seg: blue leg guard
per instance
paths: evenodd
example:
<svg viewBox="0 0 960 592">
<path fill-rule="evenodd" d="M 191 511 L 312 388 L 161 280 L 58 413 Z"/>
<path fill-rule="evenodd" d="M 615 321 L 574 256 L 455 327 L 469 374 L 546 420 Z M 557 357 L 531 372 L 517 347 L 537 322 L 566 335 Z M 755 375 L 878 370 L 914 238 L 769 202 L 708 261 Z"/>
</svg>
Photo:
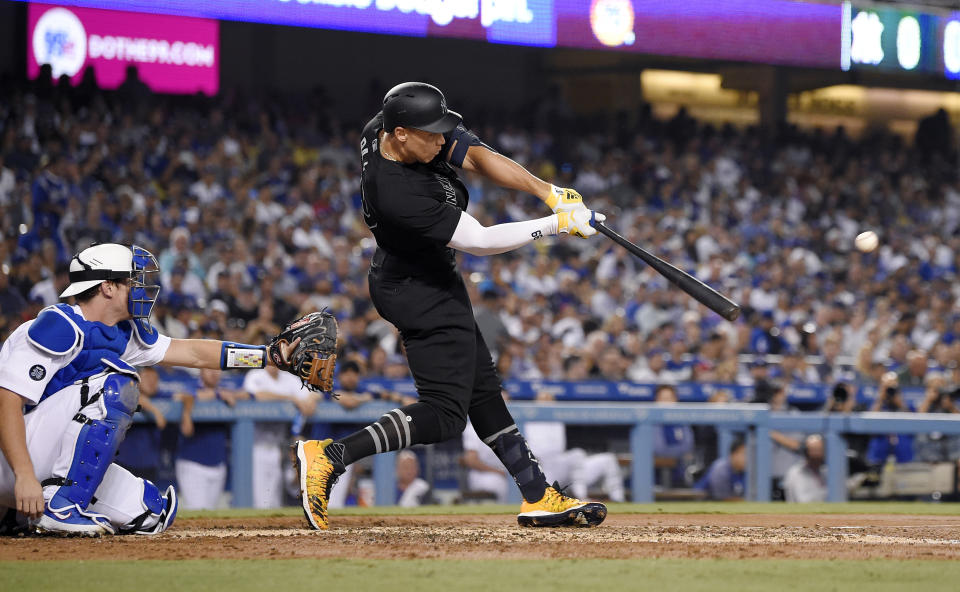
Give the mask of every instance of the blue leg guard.
<svg viewBox="0 0 960 592">
<path fill-rule="evenodd" d="M 145 511 L 130 522 L 119 528 L 118 534 L 133 534 L 150 535 L 162 533 L 172 525 L 175 519 L 178 508 L 178 499 L 173 486 L 169 486 L 163 495 L 151 481 L 143 479 L 143 496 L 142 501 Z"/>
<path fill-rule="evenodd" d="M 164 532 L 173 524 L 178 510 L 178 501 L 175 489 L 171 484 L 163 494 L 152 481 L 137 477 L 124 468 L 114 463 L 108 469 L 88 508 L 88 512 L 102 514 L 109 518 L 118 534 L 129 534 L 152 535 Z"/>
<path fill-rule="evenodd" d="M 136 410 L 139 394 L 138 384 L 134 378 L 121 374 L 112 374 L 106 378 L 101 393 L 101 404 L 105 410 L 105 418 L 93 421 L 79 413 L 74 419 L 83 424 L 78 437 L 72 462 L 66 477 L 58 480 L 61 485 L 48 503 L 44 516 L 38 525 L 41 530 L 83 534 L 113 534 L 114 530 L 105 516 L 86 511 L 88 506 L 116 454 L 118 447 L 131 423 L 133 414 Z"/>
</svg>

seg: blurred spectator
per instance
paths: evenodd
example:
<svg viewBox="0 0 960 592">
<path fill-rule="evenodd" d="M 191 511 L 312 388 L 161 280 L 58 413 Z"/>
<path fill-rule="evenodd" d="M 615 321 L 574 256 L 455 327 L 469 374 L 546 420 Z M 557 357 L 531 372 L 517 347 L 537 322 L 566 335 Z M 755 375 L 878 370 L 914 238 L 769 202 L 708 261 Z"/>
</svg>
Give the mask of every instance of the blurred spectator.
<svg viewBox="0 0 960 592">
<path fill-rule="evenodd" d="M 910 434 L 873 435 L 869 442 L 865 460 L 872 466 L 882 465 L 891 458 L 900 463 L 913 461 L 913 444 L 914 436 Z M 871 407 L 870 411 L 903 412 L 914 412 L 911 404 L 904 401 L 903 396 L 899 388 L 898 377 L 895 372 L 887 372 L 882 377 L 877 395 Z"/>
<path fill-rule="evenodd" d="M 907 355 L 907 361 L 906 366 L 898 372 L 898 381 L 900 386 L 909 387 L 916 387 L 925 385 L 929 362 L 927 352 L 917 349 L 913 349 Z"/>
<path fill-rule="evenodd" d="M 712 425 L 706 424 L 692 425 L 695 445 L 694 450 L 694 463 L 690 470 L 695 474 L 701 470 L 709 467 L 712 462 L 721 455 L 723 451 L 718 450 L 718 438 L 717 429 Z M 720 405 L 730 403 L 733 399 L 731 392 L 726 389 L 716 389 L 707 400 L 707 404 Z"/>
<path fill-rule="evenodd" d="M 937 432 L 916 434 L 915 445 L 916 460 L 924 462 L 937 462 L 960 461 L 960 435 L 948 435 Z M 960 388 L 948 388 L 945 379 L 939 375 L 932 375 L 928 378 L 923 400 L 917 408 L 918 413 L 940 413 L 955 414 L 960 413 L 957 403 L 960 398 Z"/>
<path fill-rule="evenodd" d="M 750 352 L 763 355 L 770 354 L 779 354 L 784 350 L 785 345 L 781 336 L 780 329 L 775 325 L 774 318 L 774 314 L 772 310 L 764 310 L 759 316 L 759 320 L 750 337 Z"/>
<path fill-rule="evenodd" d="M 773 499 L 783 499 L 783 489 L 782 482 L 788 470 L 801 460 L 801 451 L 803 434 L 796 432 L 782 432 L 778 430 L 770 430 L 769 432 L 773 445 L 771 456 L 771 471 Z M 766 382 L 755 387 L 756 402 L 767 403 L 771 412 L 797 412 L 788 405 L 787 390 L 785 384 L 774 382 Z"/>
<path fill-rule="evenodd" d="M 26 302 L 20 291 L 11 285 L 9 281 L 10 277 L 8 266 L 4 263 L 4 269 L 0 271 L 0 310 L 6 323 L 12 323 L 19 324 L 21 317 L 21 313 L 26 306 Z"/>
<path fill-rule="evenodd" d="M 632 381 L 640 383 L 652 384 L 665 383 L 673 383 L 675 377 L 674 373 L 667 369 L 667 356 L 662 350 L 652 349 L 647 354 L 646 359 L 640 358 L 634 364 L 630 366 L 627 372 L 627 377 Z"/>
<path fill-rule="evenodd" d="M 56 264 L 55 269 L 45 268 L 43 279 L 34 285 L 30 290 L 27 298 L 31 301 L 38 302 L 44 306 L 50 306 L 59 302 L 59 294 L 70 284 L 68 273 L 69 266 L 65 264 Z"/>
<path fill-rule="evenodd" d="M 13 170 L 5 165 L 5 159 L 4 154 L 0 151 L 0 207 L 7 208 L 17 205 L 13 200 L 13 194 L 16 184 L 16 178 Z"/>
<path fill-rule="evenodd" d="M 692 463 L 695 442 L 693 429 L 689 426 L 662 424 L 654 434 L 654 465 L 657 470 L 658 482 L 665 487 L 674 487 L 684 484 L 686 467 Z M 676 404 L 678 400 L 675 388 L 670 385 L 661 385 L 656 388 L 655 402 L 662 404 Z"/>
<path fill-rule="evenodd" d="M 574 497 L 587 499 L 589 487 L 598 483 L 611 501 L 620 502 L 625 500 L 623 480 L 616 456 L 610 452 L 587 453 L 583 448 L 567 448 L 566 424 L 559 422 L 530 421 L 524 424 L 524 435 L 533 453 L 539 462 L 548 482 L 557 482 L 564 488 L 569 487 Z M 541 402 L 549 402 L 554 400 L 553 395 L 545 391 L 537 394 L 536 401 Z"/>
<path fill-rule="evenodd" d="M 187 273 L 186 268 L 178 265 L 171 270 L 168 283 L 161 292 L 163 298 L 167 306 L 174 310 L 179 310 L 186 309 L 192 311 L 196 309 L 198 305 L 198 301 L 192 294 L 188 294 L 184 288 L 184 278 Z"/>
<path fill-rule="evenodd" d="M 671 342 L 669 346 L 669 356 L 665 365 L 665 369 L 669 374 L 669 378 L 663 382 L 673 383 L 686 382 L 692 380 L 694 363 L 693 356 L 688 356 L 688 348 L 687 343 L 697 343 L 699 340 L 699 332 L 692 332 L 688 325 L 687 330 L 686 338 L 675 337 Z"/>
<path fill-rule="evenodd" d="M 60 153 L 53 153 L 47 157 L 43 169 L 34 180 L 31 187 L 32 201 L 33 227 L 29 233 L 20 237 L 21 244 L 31 246 L 38 245 L 45 239 L 52 239 L 56 243 L 60 260 L 66 260 L 66 251 L 60 240 L 60 223 L 67 206 L 70 190 L 66 176 L 68 170 L 66 157 Z"/>
<path fill-rule="evenodd" d="M 284 489 L 283 484 L 285 449 L 289 444 L 289 424 L 276 422 L 257 422 L 254 435 L 253 460 L 254 485 L 253 492 L 253 506 L 259 508 L 274 508 L 282 506 Z M 303 387 L 299 378 L 289 373 L 281 371 L 269 364 L 266 368 L 250 370 L 245 374 L 242 389 L 258 402 L 273 401 L 290 401 L 304 417 L 312 417 L 317 401 L 315 394 Z"/>
<path fill-rule="evenodd" d="M 835 384 L 824 406 L 823 410 L 828 413 L 848 414 L 867 410 L 865 406 L 857 403 L 855 390 L 851 384 L 840 382 Z M 870 469 L 865 460 L 871 437 L 865 434 L 858 434 L 848 433 L 843 435 L 847 446 L 848 474 L 853 475 L 865 472 Z"/>
<path fill-rule="evenodd" d="M 952 140 L 952 130 L 947 112 L 941 107 L 935 113 L 920 120 L 915 137 L 915 146 L 927 157 L 936 154 L 946 155 L 953 149 Z"/>
<path fill-rule="evenodd" d="M 481 296 L 474 308 L 476 323 L 491 354 L 495 360 L 509 337 L 506 327 L 500 317 L 498 304 L 499 296 L 496 287 L 492 285 L 481 285 Z"/>
<path fill-rule="evenodd" d="M 158 484 L 158 471 L 162 450 L 161 435 L 167 424 L 166 418 L 154 404 L 153 399 L 157 396 L 159 383 L 157 371 L 153 366 L 138 367 L 140 396 L 139 404 L 144 415 L 149 414 L 150 422 L 144 423 L 133 423 L 128 429 L 122 445 L 119 448 L 115 462 L 144 478 Z"/>
<path fill-rule="evenodd" d="M 595 365 L 591 375 L 595 378 L 613 381 L 618 381 L 626 379 L 625 372 L 627 363 L 619 347 L 614 345 L 610 345 L 603 350 L 596 359 Z"/>
<path fill-rule="evenodd" d="M 232 407 L 237 400 L 247 399 L 246 393 L 222 387 L 220 383 L 222 372 L 217 369 L 201 369 L 198 387 L 194 393 L 175 393 L 173 399 L 183 403 L 175 468 L 180 502 L 185 509 L 219 509 L 226 483 L 229 430 L 228 425 L 203 423 L 198 426 L 193 423 L 192 412 L 196 401 L 219 401 Z"/>
<path fill-rule="evenodd" d="M 811 434 L 805 438 L 802 449 L 804 460 L 792 466 L 787 472 L 783 482 L 785 497 L 786 502 L 825 502 L 827 498 L 827 489 L 823 466 L 825 456 L 823 438 L 817 434 Z"/>
<path fill-rule="evenodd" d="M 466 488 L 468 492 L 488 492 L 498 503 L 506 503 L 509 485 L 511 481 L 505 468 L 491 448 L 479 439 L 472 425 L 468 422 L 462 436 L 463 454 L 460 461 L 466 472 Z"/>
<path fill-rule="evenodd" d="M 157 258 L 162 273 L 172 273 L 175 268 L 180 267 L 186 272 L 194 273 L 199 279 L 204 280 L 203 267 L 195 253 L 191 249 L 191 234 L 189 229 L 183 226 L 179 226 L 170 232 L 170 246 L 159 254 Z"/>
<path fill-rule="evenodd" d="M 397 505 L 401 507 L 414 507 L 434 503 L 431 496 L 429 483 L 419 477 L 419 462 L 416 454 L 408 450 L 402 450 L 397 453 L 396 464 L 396 479 L 398 492 Z"/>
<path fill-rule="evenodd" d="M 708 499 L 724 501 L 729 500 L 742 500 L 745 494 L 745 483 L 747 456 L 745 442 L 738 440 L 731 445 L 728 456 L 716 459 L 694 487 L 705 491 Z"/>
<path fill-rule="evenodd" d="M 774 367 L 771 377 L 788 383 L 815 383 L 819 381 L 819 376 L 815 369 L 809 366 L 800 352 L 796 350 L 791 350 L 784 354 L 780 365 Z"/>
<path fill-rule="evenodd" d="M 824 411 L 831 413 L 850 413 L 856 410 L 863 411 L 862 406 L 857 405 L 855 394 L 852 390 L 851 385 L 841 382 L 837 382 L 834 386 L 824 406 Z"/>
</svg>

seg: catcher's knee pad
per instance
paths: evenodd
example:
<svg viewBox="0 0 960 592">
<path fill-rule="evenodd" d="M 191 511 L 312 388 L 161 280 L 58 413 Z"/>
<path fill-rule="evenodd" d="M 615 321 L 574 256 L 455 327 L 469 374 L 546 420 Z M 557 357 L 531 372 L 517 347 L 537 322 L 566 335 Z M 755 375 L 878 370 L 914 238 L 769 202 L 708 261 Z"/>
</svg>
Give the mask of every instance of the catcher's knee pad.
<svg viewBox="0 0 960 592">
<path fill-rule="evenodd" d="M 74 449 L 73 458 L 66 476 L 43 481 L 45 485 L 60 485 L 50 502 L 51 507 L 63 507 L 75 503 L 80 509 L 86 509 L 116 454 L 117 449 L 132 421 L 132 416 L 136 409 L 139 393 L 137 381 L 128 375 L 111 373 L 105 380 L 98 403 L 104 412 L 103 419 L 91 419 L 79 412 L 73 419 L 82 425 Z"/>
</svg>

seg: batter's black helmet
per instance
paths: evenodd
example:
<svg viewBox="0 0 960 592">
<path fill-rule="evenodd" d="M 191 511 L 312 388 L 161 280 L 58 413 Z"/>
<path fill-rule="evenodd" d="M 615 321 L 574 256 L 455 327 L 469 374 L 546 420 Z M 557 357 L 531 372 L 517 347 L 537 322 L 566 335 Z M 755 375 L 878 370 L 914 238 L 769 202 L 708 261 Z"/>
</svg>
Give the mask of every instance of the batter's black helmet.
<svg viewBox="0 0 960 592">
<path fill-rule="evenodd" d="M 462 121 L 462 117 L 456 112 L 448 110 L 443 93 L 437 88 L 429 84 L 418 82 L 406 82 L 396 86 L 387 92 L 383 100 L 383 121 L 385 130 L 391 132 L 397 127 L 409 127 L 436 133 L 445 133 L 452 130 Z"/>
</svg>

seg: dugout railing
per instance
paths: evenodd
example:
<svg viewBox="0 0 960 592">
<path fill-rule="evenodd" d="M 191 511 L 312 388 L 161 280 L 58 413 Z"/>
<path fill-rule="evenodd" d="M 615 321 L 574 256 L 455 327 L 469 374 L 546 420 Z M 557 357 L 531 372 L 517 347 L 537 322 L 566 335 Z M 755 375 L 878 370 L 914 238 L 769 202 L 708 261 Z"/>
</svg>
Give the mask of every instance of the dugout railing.
<svg viewBox="0 0 960 592">
<path fill-rule="evenodd" d="M 520 427 L 527 421 L 556 421 L 572 425 L 629 425 L 630 487 L 633 502 L 650 502 L 654 501 L 654 431 L 660 425 L 711 425 L 717 429 L 719 451 L 727 450 L 736 433 L 745 434 L 749 452 L 746 499 L 768 502 L 771 498 L 771 458 L 773 444 L 769 433 L 771 429 L 822 434 L 825 440 L 828 502 L 846 502 L 847 458 L 844 434 L 940 433 L 946 435 L 960 435 L 960 415 L 873 412 L 856 414 L 792 413 L 771 413 L 766 405 L 738 403 L 720 405 L 688 403 L 675 404 L 554 402 L 548 403 L 512 402 L 509 406 Z M 238 402 L 233 408 L 217 401 L 197 402 L 191 414 L 195 423 L 228 423 L 231 431 L 230 466 L 232 497 L 234 507 L 252 506 L 254 425 L 258 422 L 292 422 L 299 418 L 295 406 L 285 402 Z M 350 411 L 335 403 L 322 402 L 307 421 L 356 424 L 373 421 L 396 405 L 373 401 Z M 373 474 L 376 505 L 392 505 L 395 492 L 395 454 L 389 453 L 373 457 Z M 169 421 L 176 422 L 180 416 L 180 404 L 169 400 L 155 400 L 155 404 Z M 520 502 L 519 492 L 511 486 L 511 500 Z M 147 420 L 139 413 L 137 421 Z"/>
</svg>

